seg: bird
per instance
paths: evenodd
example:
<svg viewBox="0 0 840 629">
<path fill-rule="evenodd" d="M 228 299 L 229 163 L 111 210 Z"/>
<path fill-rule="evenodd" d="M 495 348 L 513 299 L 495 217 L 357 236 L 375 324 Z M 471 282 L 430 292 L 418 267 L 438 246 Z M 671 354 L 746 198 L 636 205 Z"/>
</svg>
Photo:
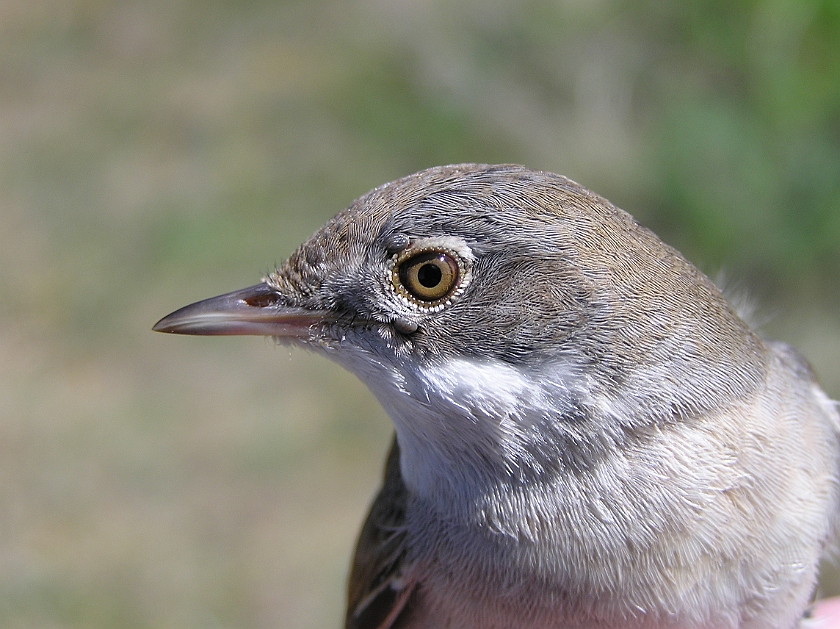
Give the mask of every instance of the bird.
<svg viewBox="0 0 840 629">
<path fill-rule="evenodd" d="M 792 629 L 799 626 L 815 591 L 820 560 L 837 546 L 840 463 L 840 416 L 804 358 L 790 346 L 762 338 L 708 277 L 626 212 L 566 177 L 517 165 L 458 164 L 430 168 L 373 189 L 332 218 L 257 285 L 191 304 L 159 320 L 154 331 L 195 335 L 263 335 L 322 354 L 357 375 L 384 408 L 396 429 L 381 488 L 362 527 L 349 575 L 345 629 Z"/>
</svg>

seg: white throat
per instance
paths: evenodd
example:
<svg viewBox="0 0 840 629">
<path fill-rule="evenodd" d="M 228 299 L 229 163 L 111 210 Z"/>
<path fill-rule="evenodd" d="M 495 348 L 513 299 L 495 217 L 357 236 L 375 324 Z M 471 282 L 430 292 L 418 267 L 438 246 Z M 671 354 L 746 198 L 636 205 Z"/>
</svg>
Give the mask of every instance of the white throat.
<svg viewBox="0 0 840 629">
<path fill-rule="evenodd" d="M 406 361 L 400 365 L 371 360 L 370 354 L 357 355 L 345 364 L 367 384 L 394 422 L 401 451 L 401 471 L 407 487 L 418 496 L 440 504 L 467 500 L 501 478 L 514 479 L 535 471 L 534 448 L 549 447 L 547 435 L 556 434 L 560 418 L 575 407 L 575 400 L 587 396 L 582 376 L 573 368 L 559 364 L 554 366 L 550 377 L 538 378 L 501 361 L 457 358 L 424 365 Z"/>
</svg>

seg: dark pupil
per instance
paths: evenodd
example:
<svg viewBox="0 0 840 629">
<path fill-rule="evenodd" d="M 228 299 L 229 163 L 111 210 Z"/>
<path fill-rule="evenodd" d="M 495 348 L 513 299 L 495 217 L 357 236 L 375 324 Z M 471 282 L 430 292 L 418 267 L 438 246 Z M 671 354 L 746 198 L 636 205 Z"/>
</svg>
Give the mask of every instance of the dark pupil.
<svg viewBox="0 0 840 629">
<path fill-rule="evenodd" d="M 432 288 L 438 285 L 442 278 L 442 273 L 439 267 L 430 263 L 428 263 L 421 266 L 417 274 L 418 281 L 426 288 Z"/>
</svg>

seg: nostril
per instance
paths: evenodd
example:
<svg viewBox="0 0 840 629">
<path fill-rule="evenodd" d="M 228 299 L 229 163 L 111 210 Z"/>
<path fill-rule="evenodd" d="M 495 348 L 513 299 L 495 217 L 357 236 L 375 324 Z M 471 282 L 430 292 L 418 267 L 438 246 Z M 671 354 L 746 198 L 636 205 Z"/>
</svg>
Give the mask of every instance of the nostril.
<svg viewBox="0 0 840 629">
<path fill-rule="evenodd" d="M 251 307 L 262 308 L 275 305 L 281 301 L 280 295 L 272 291 L 250 296 L 243 299 L 244 302 Z"/>
</svg>

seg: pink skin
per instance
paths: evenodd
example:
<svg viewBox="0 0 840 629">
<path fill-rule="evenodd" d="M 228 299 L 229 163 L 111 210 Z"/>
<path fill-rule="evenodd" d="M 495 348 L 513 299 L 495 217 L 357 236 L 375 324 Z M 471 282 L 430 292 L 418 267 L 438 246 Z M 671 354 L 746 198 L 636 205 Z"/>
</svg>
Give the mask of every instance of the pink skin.
<svg viewBox="0 0 840 629">
<path fill-rule="evenodd" d="M 812 617 L 807 627 L 814 627 L 814 629 L 840 629 L 840 597 L 822 600 L 816 603 L 812 611 Z"/>
</svg>

